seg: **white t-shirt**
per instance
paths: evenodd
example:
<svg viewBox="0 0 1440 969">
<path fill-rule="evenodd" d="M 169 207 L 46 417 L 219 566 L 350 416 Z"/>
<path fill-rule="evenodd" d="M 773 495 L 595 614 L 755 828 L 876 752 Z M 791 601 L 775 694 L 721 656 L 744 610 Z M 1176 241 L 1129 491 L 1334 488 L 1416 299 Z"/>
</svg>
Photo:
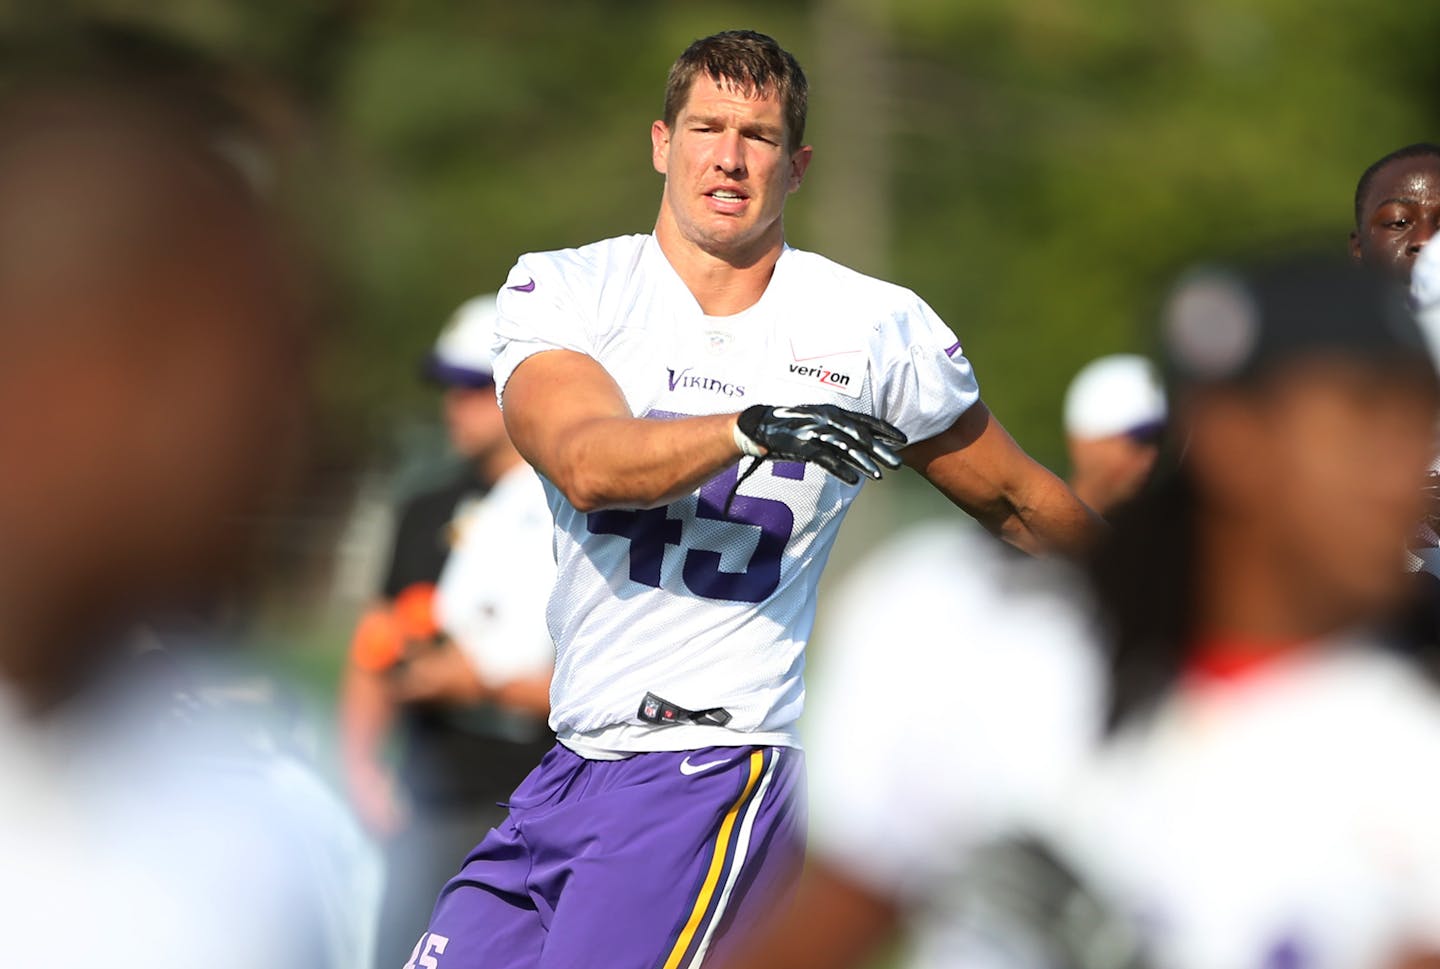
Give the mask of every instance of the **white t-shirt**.
<svg viewBox="0 0 1440 969">
<path fill-rule="evenodd" d="M 816 466 L 771 462 L 746 482 L 728 515 L 721 510 L 737 470 L 733 467 L 690 495 L 660 509 L 580 514 L 548 481 L 546 489 L 554 519 L 558 578 L 547 616 L 557 652 L 551 724 L 562 742 L 587 756 L 743 744 L 796 745 L 795 724 L 803 704 L 803 649 L 813 623 L 814 591 L 843 515 L 857 492 Z M 650 235 L 609 239 L 583 248 L 523 256 L 511 273 L 498 301 L 496 378 L 501 391 L 518 364 L 535 353 L 562 348 L 592 356 L 614 378 L 635 415 L 660 419 L 736 412 L 752 404 L 831 403 L 889 420 L 918 442 L 948 428 L 979 396 L 973 373 L 953 334 L 919 298 L 905 289 L 860 275 L 812 253 L 785 248 L 762 299 L 740 315 L 708 319 Z M 639 716 L 647 694 L 689 711 L 724 710 L 728 723 L 650 724 Z"/>
<path fill-rule="evenodd" d="M 1401 659 L 1351 643 L 1274 662 L 1231 681 L 1191 682 L 1152 717 L 1122 730 L 1073 795 L 1064 799 L 1059 843 L 1099 889 L 1116 901 L 1139 929 L 1158 966 L 1168 969 L 1299 967 L 1303 969 L 1363 969 L 1386 965 L 1402 945 L 1440 950 L 1440 697 Z"/>
<path fill-rule="evenodd" d="M 541 480 L 529 465 L 521 464 L 501 477 L 483 498 L 462 509 L 457 517 L 457 540 L 438 583 L 436 608 L 440 625 L 472 663 L 483 682 L 493 689 L 520 678 L 544 675 L 553 666 L 554 652 L 545 619 L 545 606 L 554 583 L 553 525 Z"/>
<path fill-rule="evenodd" d="M 996 840 L 1027 832 L 1070 784 L 1101 728 L 1104 671 L 1070 573 L 1061 564 L 1023 559 L 971 525 L 947 522 L 921 524 L 878 550 L 846 578 L 826 613 L 814 702 L 804 733 L 817 740 L 809 757 L 812 852 L 878 896 L 894 900 L 907 912 L 912 965 L 974 969 L 996 964 L 983 939 L 970 928 L 966 886 L 978 850 Z"/>
</svg>

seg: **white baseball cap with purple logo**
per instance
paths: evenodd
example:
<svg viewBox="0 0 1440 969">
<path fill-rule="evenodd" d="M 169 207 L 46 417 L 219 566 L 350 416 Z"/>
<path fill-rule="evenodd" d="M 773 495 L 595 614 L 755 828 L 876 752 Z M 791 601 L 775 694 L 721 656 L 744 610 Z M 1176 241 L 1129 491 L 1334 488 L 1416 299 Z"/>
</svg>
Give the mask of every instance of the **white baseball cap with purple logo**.
<svg viewBox="0 0 1440 969">
<path fill-rule="evenodd" d="M 1074 438 L 1093 439 L 1122 435 L 1153 436 L 1162 428 L 1167 416 L 1166 398 L 1156 370 L 1147 358 L 1135 354 L 1116 354 L 1094 360 L 1081 369 L 1071 382 L 1065 395 L 1064 424 L 1066 433 Z"/>
<path fill-rule="evenodd" d="M 424 365 L 424 373 L 430 379 L 442 385 L 455 387 L 482 388 L 494 384 L 493 372 L 496 307 L 496 294 L 491 293 L 470 299 L 457 310 L 442 331 Z"/>
</svg>

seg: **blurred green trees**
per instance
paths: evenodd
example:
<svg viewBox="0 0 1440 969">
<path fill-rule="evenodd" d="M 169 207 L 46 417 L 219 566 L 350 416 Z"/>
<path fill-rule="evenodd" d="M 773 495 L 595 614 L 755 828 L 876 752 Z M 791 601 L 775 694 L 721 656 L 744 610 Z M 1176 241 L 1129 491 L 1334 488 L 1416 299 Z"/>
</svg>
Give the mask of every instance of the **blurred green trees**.
<svg viewBox="0 0 1440 969">
<path fill-rule="evenodd" d="M 1192 259 L 1302 240 L 1340 248 L 1348 231 L 1353 181 L 1368 162 L 1400 144 L 1437 137 L 1440 7 L 1319 0 L 826 0 L 708 5 L 647 0 L 473 0 L 463 3 L 434 0 L 94 0 L 44 8 L 47 19 L 77 13 L 139 19 L 279 75 L 295 88 L 316 120 L 313 185 L 322 243 L 338 273 L 341 317 L 324 358 L 330 437 L 349 461 L 373 459 L 397 418 L 429 413 L 434 399 L 414 381 L 414 365 L 451 309 L 469 295 L 498 287 L 516 254 L 650 228 L 660 187 L 648 159 L 648 123 L 659 113 L 665 69 L 689 39 L 734 25 L 770 32 L 796 53 L 811 75 L 814 167 L 789 213 L 790 240 L 917 289 L 962 336 L 991 404 L 1026 447 L 1057 468 L 1064 465 L 1057 417 L 1065 380 L 1090 356 L 1146 345 L 1147 318 L 1168 276 Z M 19 7 L 0 12 L 8 27 L 25 22 Z"/>
</svg>

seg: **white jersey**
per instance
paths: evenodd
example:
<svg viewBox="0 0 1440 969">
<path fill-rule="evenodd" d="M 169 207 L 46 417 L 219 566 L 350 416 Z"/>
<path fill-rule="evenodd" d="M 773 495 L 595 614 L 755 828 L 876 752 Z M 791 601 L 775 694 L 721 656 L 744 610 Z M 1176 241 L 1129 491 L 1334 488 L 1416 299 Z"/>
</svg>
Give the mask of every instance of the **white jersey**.
<svg viewBox="0 0 1440 969">
<path fill-rule="evenodd" d="M 563 743 L 587 756 L 720 745 L 796 744 L 795 725 L 803 704 L 803 649 L 813 624 L 815 588 L 843 515 L 858 491 L 815 466 L 771 461 L 745 483 L 728 514 L 722 510 L 738 466 L 663 509 L 580 513 L 547 481 L 554 520 L 558 578 L 547 615 L 557 654 L 550 723 Z M 509 375 L 530 355 L 557 348 L 595 358 L 615 380 L 636 416 L 658 419 L 737 412 L 753 404 L 831 403 L 891 421 L 917 442 L 945 430 L 979 397 L 975 379 L 955 337 L 921 299 L 903 288 L 865 277 L 812 253 L 785 248 L 762 299 L 741 314 L 707 318 L 652 236 L 635 234 L 565 251 L 525 255 L 511 272 L 498 302 L 496 378 L 502 394 Z M 641 716 L 651 696 L 686 711 L 715 711 L 709 722 L 651 723 Z"/>
<path fill-rule="evenodd" d="M 455 544 L 437 585 L 436 608 L 440 626 L 472 664 L 478 676 L 488 687 L 497 688 L 516 679 L 547 674 L 553 664 L 554 652 L 545 619 L 545 606 L 555 579 L 551 516 L 540 479 L 530 466 L 522 463 L 501 477 L 484 497 L 463 507 L 457 516 Z"/>
<path fill-rule="evenodd" d="M 1231 681 L 1191 682 L 1149 719 L 1123 730 L 1066 806 L 1061 845 L 1098 888 L 1118 902 L 1139 927 L 1157 966 L 1170 969 L 1295 967 L 1299 969 L 1362 969 L 1387 965 L 1402 948 L 1440 949 L 1440 697 L 1401 660 L 1355 643 L 1274 662 Z"/>
<path fill-rule="evenodd" d="M 1104 674 L 1086 615 L 1073 594 L 1071 575 L 1058 563 L 1029 560 L 1002 549 L 976 527 L 946 522 L 919 525 L 874 553 L 846 579 L 826 613 L 814 705 L 804 733 L 818 740 L 809 756 L 812 817 L 810 843 L 813 854 L 875 895 L 898 903 L 907 914 L 911 964 L 929 969 L 979 969 L 999 964 L 983 932 L 974 931 L 966 888 L 979 850 L 994 841 L 1025 832 L 1050 810 L 1082 767 L 1101 728 Z"/>
</svg>

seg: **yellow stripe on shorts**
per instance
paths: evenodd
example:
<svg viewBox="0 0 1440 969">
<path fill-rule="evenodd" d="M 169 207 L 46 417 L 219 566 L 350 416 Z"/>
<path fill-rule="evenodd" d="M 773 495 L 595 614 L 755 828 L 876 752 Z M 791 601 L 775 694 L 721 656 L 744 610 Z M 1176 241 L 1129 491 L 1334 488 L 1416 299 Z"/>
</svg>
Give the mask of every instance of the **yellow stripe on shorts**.
<svg viewBox="0 0 1440 969">
<path fill-rule="evenodd" d="M 710 866 L 689 918 L 664 964 L 662 969 L 676 969 L 691 943 L 709 906 L 719 881 L 731 838 L 739 812 L 758 782 L 763 769 L 763 751 L 757 750 L 751 753 L 749 776 L 742 792 L 723 819 L 717 838 Z"/>
</svg>

